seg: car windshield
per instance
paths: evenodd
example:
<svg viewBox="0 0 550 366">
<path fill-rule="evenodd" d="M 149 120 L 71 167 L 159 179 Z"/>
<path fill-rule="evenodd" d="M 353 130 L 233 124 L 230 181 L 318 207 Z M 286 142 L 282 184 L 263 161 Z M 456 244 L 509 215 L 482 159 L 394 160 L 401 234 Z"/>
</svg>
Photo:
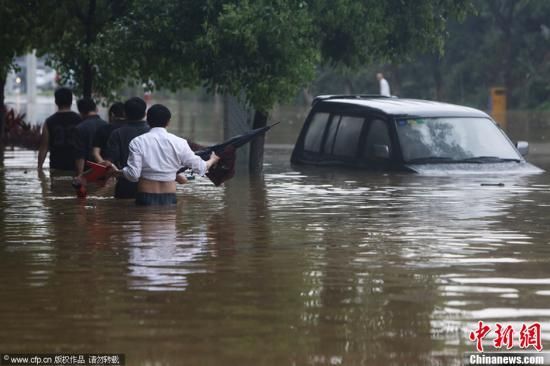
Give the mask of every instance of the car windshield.
<svg viewBox="0 0 550 366">
<path fill-rule="evenodd" d="M 521 158 L 503 132 L 488 118 L 416 118 L 414 119 L 397 119 L 395 123 L 403 155 L 404 162 L 457 162 L 461 161 L 474 162 L 480 162 L 502 160 L 512 160 L 519 161 Z"/>
</svg>

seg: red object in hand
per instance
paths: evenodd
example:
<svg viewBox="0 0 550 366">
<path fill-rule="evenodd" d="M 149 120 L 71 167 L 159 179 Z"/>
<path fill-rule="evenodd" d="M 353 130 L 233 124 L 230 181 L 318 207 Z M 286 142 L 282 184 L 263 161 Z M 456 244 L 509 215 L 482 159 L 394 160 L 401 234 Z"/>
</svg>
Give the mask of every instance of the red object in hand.
<svg viewBox="0 0 550 366">
<path fill-rule="evenodd" d="M 87 191 L 86 187 L 87 183 L 92 182 L 106 181 L 108 168 L 109 167 L 89 161 L 85 162 L 89 168 L 80 176 L 74 178 L 72 184 L 76 191 L 77 197 L 81 198 L 85 198 L 87 195 Z"/>
<path fill-rule="evenodd" d="M 87 191 L 84 185 L 81 185 L 77 190 L 77 197 L 81 198 L 85 198 L 87 195 Z"/>
<path fill-rule="evenodd" d="M 99 180 L 105 180 L 106 178 L 108 167 L 100 164 L 89 161 L 85 163 L 90 167 L 87 171 L 83 173 L 83 177 L 85 178 L 87 182 L 96 182 Z"/>
</svg>

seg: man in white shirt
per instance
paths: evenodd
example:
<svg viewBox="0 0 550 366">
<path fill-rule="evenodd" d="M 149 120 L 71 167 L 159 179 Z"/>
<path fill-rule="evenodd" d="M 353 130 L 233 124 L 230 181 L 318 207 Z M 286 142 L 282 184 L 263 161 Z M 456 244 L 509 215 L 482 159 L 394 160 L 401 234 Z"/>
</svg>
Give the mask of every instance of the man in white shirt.
<svg viewBox="0 0 550 366">
<path fill-rule="evenodd" d="M 382 73 L 377 73 L 377 75 L 376 76 L 379 82 L 380 90 L 380 95 L 391 97 L 390 90 L 389 84 L 387 81 L 384 77 Z"/>
<path fill-rule="evenodd" d="M 171 113 L 164 105 L 156 104 L 149 108 L 147 115 L 147 121 L 151 128 L 150 131 L 133 139 L 130 143 L 127 165 L 120 171 L 113 165 L 114 175 L 123 176 L 129 181 L 138 182 L 136 203 L 140 205 L 167 205 L 176 203 L 176 175 L 178 170 L 183 167 L 188 167 L 194 170 L 198 175 L 202 176 L 206 174 L 209 168 L 216 164 L 220 158 L 213 152 L 208 161 L 204 161 L 191 150 L 186 140 L 168 132 L 166 128 L 171 119 Z M 177 180 L 181 183 L 186 180 L 178 175 Z"/>
</svg>

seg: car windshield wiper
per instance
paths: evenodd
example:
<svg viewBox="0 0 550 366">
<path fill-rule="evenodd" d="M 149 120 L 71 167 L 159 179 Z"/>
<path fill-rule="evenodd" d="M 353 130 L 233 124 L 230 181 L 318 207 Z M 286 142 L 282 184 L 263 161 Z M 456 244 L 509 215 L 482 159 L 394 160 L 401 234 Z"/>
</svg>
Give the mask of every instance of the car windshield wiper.
<svg viewBox="0 0 550 366">
<path fill-rule="evenodd" d="M 450 157 L 436 156 L 428 156 L 424 157 L 421 157 L 408 160 L 406 163 L 421 163 L 419 164 L 426 163 L 444 163 L 455 162 L 453 161 L 455 160 Z"/>
<path fill-rule="evenodd" d="M 521 162 L 521 160 L 520 159 L 508 158 L 502 158 L 495 156 L 475 156 L 477 157 L 472 157 L 458 160 L 455 162 L 472 163 L 485 163 L 504 162 Z"/>
<path fill-rule="evenodd" d="M 427 157 L 422 157 L 411 159 L 405 163 L 415 164 L 430 163 L 455 163 L 453 164 L 462 163 L 467 163 L 480 164 L 484 163 L 517 162 L 521 162 L 521 159 L 506 158 L 502 158 L 494 156 L 479 156 L 462 159 L 454 159 L 450 157 L 434 156 L 425 156 Z"/>
</svg>

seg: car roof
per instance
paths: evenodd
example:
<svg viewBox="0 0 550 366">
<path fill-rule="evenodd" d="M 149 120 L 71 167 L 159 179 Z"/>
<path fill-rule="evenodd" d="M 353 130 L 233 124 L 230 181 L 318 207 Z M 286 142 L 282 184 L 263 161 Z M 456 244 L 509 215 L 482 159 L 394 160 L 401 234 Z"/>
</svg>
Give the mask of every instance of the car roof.
<svg viewBox="0 0 550 366">
<path fill-rule="evenodd" d="M 403 99 L 395 97 L 387 97 L 376 95 L 327 95 L 316 97 L 313 102 L 314 105 L 318 103 L 341 103 L 364 107 L 376 111 L 395 116 L 434 117 L 477 117 L 490 118 L 485 112 L 469 107 L 439 102 L 425 100 L 411 99 Z"/>
</svg>

